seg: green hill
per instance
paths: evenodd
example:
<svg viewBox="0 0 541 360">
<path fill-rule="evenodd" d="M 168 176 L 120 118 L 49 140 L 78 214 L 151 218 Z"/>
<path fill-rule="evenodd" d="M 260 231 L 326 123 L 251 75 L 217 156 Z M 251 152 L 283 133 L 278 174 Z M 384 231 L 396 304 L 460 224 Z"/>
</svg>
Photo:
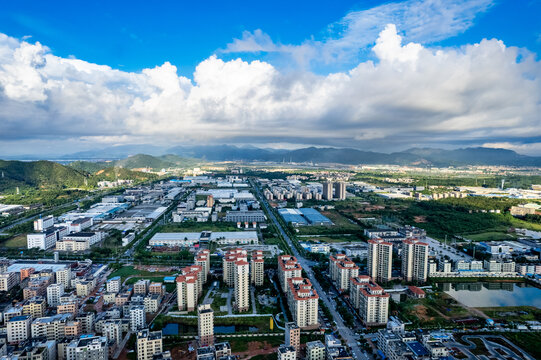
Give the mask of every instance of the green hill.
<svg viewBox="0 0 541 360">
<path fill-rule="evenodd" d="M 167 161 L 160 158 L 149 155 L 143 154 L 138 154 L 124 159 L 118 160 L 114 162 L 115 166 L 120 167 L 131 169 L 138 168 L 143 168 L 160 169 L 167 168 L 176 166 L 174 162 Z"/>
<path fill-rule="evenodd" d="M 169 168 L 187 168 L 196 166 L 203 161 L 188 158 L 184 158 L 177 155 L 169 154 L 161 156 L 155 156 L 144 154 L 138 154 L 124 159 L 104 162 L 75 161 L 69 164 L 69 166 L 79 170 L 91 173 L 95 173 L 103 169 L 115 167 L 130 169 L 136 169 L 149 168 L 156 171 Z"/>
<path fill-rule="evenodd" d="M 45 161 L 26 162 L 18 161 L 6 161 L 0 160 L 0 192 L 17 187 L 58 188 L 76 188 L 85 186 L 85 181 L 88 177 L 87 173 L 55 162 Z"/>
</svg>

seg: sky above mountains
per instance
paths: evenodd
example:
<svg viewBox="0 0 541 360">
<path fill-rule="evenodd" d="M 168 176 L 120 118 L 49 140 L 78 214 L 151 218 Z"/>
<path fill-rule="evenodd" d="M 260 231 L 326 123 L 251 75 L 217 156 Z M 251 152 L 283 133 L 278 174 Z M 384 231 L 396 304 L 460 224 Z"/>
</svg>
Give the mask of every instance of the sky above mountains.
<svg viewBox="0 0 541 360">
<path fill-rule="evenodd" d="M 349 147 L 388 152 L 415 146 L 452 147 L 476 146 L 501 147 L 532 155 L 541 155 L 541 29 L 539 0 L 415 0 L 391 2 L 369 1 L 223 2 L 214 1 L 196 2 L 160 1 L 159 5 L 141 1 L 80 3 L 59 1 L 55 3 L 24 1 L 6 3 L 0 13 L 0 155 L 68 153 L 110 145 L 139 143 L 160 145 L 230 143 L 293 148 L 311 145 Z"/>
</svg>

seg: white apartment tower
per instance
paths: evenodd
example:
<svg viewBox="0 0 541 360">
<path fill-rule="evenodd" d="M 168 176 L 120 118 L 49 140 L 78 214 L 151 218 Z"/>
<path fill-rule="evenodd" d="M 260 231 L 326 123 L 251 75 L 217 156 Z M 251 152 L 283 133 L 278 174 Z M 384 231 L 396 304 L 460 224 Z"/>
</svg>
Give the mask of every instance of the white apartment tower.
<svg viewBox="0 0 541 360">
<path fill-rule="evenodd" d="M 406 281 L 426 282 L 428 274 L 428 258 L 429 248 L 428 244 L 415 239 L 407 239 L 402 242 L 402 275 Z"/>
<path fill-rule="evenodd" d="M 249 310 L 250 300 L 250 284 L 249 263 L 244 260 L 239 260 L 235 262 L 234 275 L 234 280 L 235 302 L 235 307 L 237 311 L 241 312 Z"/>
<path fill-rule="evenodd" d="M 391 280 L 392 276 L 392 243 L 383 241 L 384 240 L 376 238 L 368 240 L 368 270 L 369 276 L 376 280 L 378 282 L 387 282 Z"/>
</svg>

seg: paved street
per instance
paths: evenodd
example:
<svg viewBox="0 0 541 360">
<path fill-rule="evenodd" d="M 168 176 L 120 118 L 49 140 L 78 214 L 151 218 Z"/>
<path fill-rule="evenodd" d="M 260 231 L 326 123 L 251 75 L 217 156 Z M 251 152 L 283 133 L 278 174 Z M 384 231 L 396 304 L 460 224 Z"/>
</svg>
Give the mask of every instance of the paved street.
<svg viewBox="0 0 541 360">
<path fill-rule="evenodd" d="M 280 223 L 276 218 L 266 200 L 262 195 L 259 188 L 252 181 L 252 185 L 256 190 L 257 194 L 268 213 L 270 218 L 274 223 L 291 249 L 292 253 L 297 259 L 299 263 L 306 272 L 321 300 L 329 309 L 337 326 L 337 331 L 351 348 L 352 350 L 354 359 L 369 359 L 366 353 L 362 351 L 357 344 L 357 340 L 354 333 L 344 323 L 341 317 L 336 310 L 336 304 L 332 302 L 328 294 L 324 292 L 319 283 L 316 279 L 311 268 L 311 262 L 306 260 L 297 250 L 293 244 L 291 239 L 283 229 Z"/>
</svg>

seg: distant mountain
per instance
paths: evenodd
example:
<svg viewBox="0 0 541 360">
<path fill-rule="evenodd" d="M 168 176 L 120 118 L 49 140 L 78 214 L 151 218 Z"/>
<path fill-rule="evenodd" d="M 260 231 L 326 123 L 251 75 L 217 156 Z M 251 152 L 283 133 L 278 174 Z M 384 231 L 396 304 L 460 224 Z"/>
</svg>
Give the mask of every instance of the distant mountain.
<svg viewBox="0 0 541 360">
<path fill-rule="evenodd" d="M 91 150 L 69 154 L 59 157 L 62 159 L 75 159 L 82 160 L 86 159 L 91 160 L 97 160 L 104 159 L 102 160 L 123 159 L 138 154 L 146 154 L 156 156 L 163 155 L 166 148 L 152 145 L 142 144 L 140 145 L 126 145 L 114 146 L 101 149 Z"/>
<path fill-rule="evenodd" d="M 168 149 L 169 152 L 184 156 L 188 156 L 196 158 L 202 158 L 213 161 L 260 161 L 287 162 L 336 163 L 357 165 L 358 164 L 388 164 L 411 165 L 456 166 L 475 165 L 535 166 L 541 166 L 541 157 L 535 157 L 518 154 L 511 150 L 478 147 L 450 150 L 422 148 L 413 148 L 405 151 L 388 154 L 348 148 L 321 148 L 311 147 L 294 150 L 274 150 L 255 148 L 236 147 L 231 145 L 219 145 L 215 146 L 197 146 L 193 147 L 181 146 Z"/>
<path fill-rule="evenodd" d="M 170 168 L 185 168 L 192 167 L 202 162 L 203 161 L 193 159 L 185 158 L 173 154 L 169 154 L 160 156 L 153 156 L 145 154 L 137 154 L 120 160 L 91 162 L 89 161 L 75 161 L 70 163 L 69 166 L 80 170 L 95 173 L 100 170 L 114 167 L 130 169 L 136 169 L 149 168 L 153 170 L 158 170 Z"/>
<path fill-rule="evenodd" d="M 438 166 L 452 166 L 475 165 L 491 165 L 522 166 L 541 166 L 541 157 L 535 157 L 517 154 L 513 150 L 478 147 L 473 148 L 465 148 L 450 150 L 423 148 L 413 148 L 402 152 L 422 157 L 432 164 Z"/>
</svg>

